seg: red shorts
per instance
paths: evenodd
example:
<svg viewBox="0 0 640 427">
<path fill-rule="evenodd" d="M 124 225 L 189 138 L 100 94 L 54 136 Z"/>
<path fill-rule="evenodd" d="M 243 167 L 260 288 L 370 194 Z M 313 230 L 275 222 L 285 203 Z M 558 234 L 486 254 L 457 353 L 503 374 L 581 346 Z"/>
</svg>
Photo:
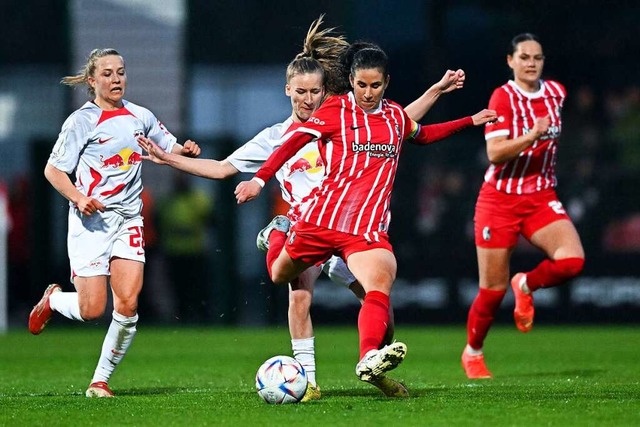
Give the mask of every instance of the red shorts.
<svg viewBox="0 0 640 427">
<path fill-rule="evenodd" d="M 290 257 L 295 260 L 299 260 L 306 263 L 317 264 L 325 262 L 333 255 L 340 256 L 345 262 L 351 254 L 377 248 L 383 248 L 393 252 L 392 246 L 389 242 L 387 234 L 379 234 L 379 241 L 370 242 L 362 236 L 341 232 L 310 224 L 302 221 L 297 221 L 292 227 L 285 243 L 285 248 Z"/>
<path fill-rule="evenodd" d="M 480 247 L 487 248 L 507 248 L 516 246 L 519 234 L 530 240 L 532 235 L 538 230 L 551 223 L 563 219 L 570 220 L 561 203 L 558 199 L 554 189 L 543 190 L 535 193 L 517 195 L 504 193 L 497 190 L 491 185 L 484 183 L 481 189 L 476 204 L 474 222 L 475 245 Z"/>
</svg>

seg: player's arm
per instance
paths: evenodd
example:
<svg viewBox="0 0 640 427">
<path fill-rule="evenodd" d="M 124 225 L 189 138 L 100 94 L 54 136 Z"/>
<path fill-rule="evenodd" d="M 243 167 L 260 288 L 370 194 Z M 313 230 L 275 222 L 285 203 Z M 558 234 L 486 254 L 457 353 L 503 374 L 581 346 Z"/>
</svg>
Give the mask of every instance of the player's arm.
<svg viewBox="0 0 640 427">
<path fill-rule="evenodd" d="M 460 69 L 455 71 L 451 70 L 447 70 L 440 81 L 439 81 L 433 85 L 418 98 L 406 107 L 404 109 L 412 120 L 417 121 L 421 120 L 424 116 L 431 108 L 439 98 L 441 95 L 463 87 L 465 79 L 465 74 L 463 70 Z"/>
<path fill-rule="evenodd" d="M 45 177 L 60 194 L 76 206 L 81 213 L 85 215 L 90 215 L 98 211 L 104 212 L 105 208 L 105 205 L 93 198 L 83 195 L 75 186 L 71 181 L 67 173 L 57 168 L 50 163 L 47 163 L 44 172 Z"/>
<path fill-rule="evenodd" d="M 166 152 L 160 148 L 157 144 L 147 137 L 142 136 L 138 138 L 138 145 L 148 153 L 143 159 L 151 161 L 158 164 L 167 165 L 193 175 L 210 179 L 224 179 L 236 175 L 239 171 L 230 163 L 226 160 L 220 161 L 212 159 L 198 159 L 185 156 L 181 154 L 183 148 L 178 144 L 174 145 L 172 152 Z"/>
<path fill-rule="evenodd" d="M 267 160 L 254 176 L 251 180 L 239 183 L 235 191 L 237 202 L 239 204 L 255 199 L 260 193 L 265 184 L 269 181 L 284 164 L 289 159 L 295 155 L 298 151 L 317 136 L 307 132 L 299 131 L 292 134 L 286 140 Z"/>
<path fill-rule="evenodd" d="M 523 151 L 529 147 L 543 135 L 547 132 L 550 124 L 550 116 L 537 119 L 532 129 L 527 133 L 516 138 L 511 139 L 507 136 L 498 136 L 487 139 L 486 149 L 488 158 L 490 162 L 496 164 L 505 162 L 515 158 Z"/>
<path fill-rule="evenodd" d="M 436 124 L 424 125 L 415 124 L 416 128 L 414 129 L 412 142 L 423 145 L 432 143 L 448 137 L 468 127 L 475 126 L 480 126 L 496 120 L 497 116 L 494 110 L 484 109 L 474 115 L 451 121 Z"/>
</svg>

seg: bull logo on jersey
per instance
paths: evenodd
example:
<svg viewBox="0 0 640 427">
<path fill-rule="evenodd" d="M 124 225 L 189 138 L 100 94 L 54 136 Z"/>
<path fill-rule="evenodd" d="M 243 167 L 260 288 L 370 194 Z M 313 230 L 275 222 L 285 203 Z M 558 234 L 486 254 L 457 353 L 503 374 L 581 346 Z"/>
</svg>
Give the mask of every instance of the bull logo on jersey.
<svg viewBox="0 0 640 427">
<path fill-rule="evenodd" d="M 133 136 L 136 140 L 140 137 L 145 136 L 144 131 L 141 129 L 136 129 L 134 132 Z"/>
<path fill-rule="evenodd" d="M 299 158 L 292 163 L 287 166 L 289 170 L 287 177 L 289 177 L 295 173 L 300 172 L 305 172 L 313 174 L 323 171 L 324 163 L 320 156 L 318 151 L 309 151 Z"/>
<path fill-rule="evenodd" d="M 126 148 L 110 157 L 105 158 L 101 154 L 100 159 L 102 163 L 101 168 L 118 168 L 124 171 L 128 170 L 134 165 L 138 164 L 142 162 L 142 155 L 139 153 L 129 148 Z"/>
</svg>

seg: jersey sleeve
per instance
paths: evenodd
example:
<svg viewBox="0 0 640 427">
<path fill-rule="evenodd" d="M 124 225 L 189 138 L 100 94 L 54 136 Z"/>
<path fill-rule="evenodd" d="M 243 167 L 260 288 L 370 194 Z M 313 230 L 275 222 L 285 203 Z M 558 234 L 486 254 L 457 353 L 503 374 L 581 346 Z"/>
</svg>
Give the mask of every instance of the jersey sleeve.
<svg viewBox="0 0 640 427">
<path fill-rule="evenodd" d="M 49 157 L 48 162 L 59 170 L 69 174 L 75 170 L 79 162 L 80 154 L 88 142 L 89 135 L 92 127 L 87 118 L 75 112 L 65 120 L 56 142 Z"/>
<path fill-rule="evenodd" d="M 489 102 L 488 108 L 496 111 L 498 119 L 485 125 L 485 140 L 501 136 L 508 136 L 512 133 L 510 127 L 513 120 L 513 113 L 510 104 L 509 96 L 503 88 L 497 88 L 492 95 Z"/>
<path fill-rule="evenodd" d="M 456 133 L 465 128 L 473 126 L 473 120 L 471 116 L 467 116 L 456 120 L 440 123 L 428 125 L 419 125 L 415 131 L 411 140 L 412 142 L 423 145 L 429 144 L 446 138 Z"/>
<path fill-rule="evenodd" d="M 341 130 L 341 115 L 345 108 L 344 103 L 344 97 L 336 96 L 332 96 L 326 99 L 319 109 L 315 111 L 305 123 L 299 125 L 295 130 L 299 132 L 305 132 L 310 134 L 320 141 Z"/>
<path fill-rule="evenodd" d="M 150 111 L 145 109 L 144 119 L 145 129 L 145 136 L 151 139 L 166 152 L 171 152 L 177 141 L 176 137 L 168 131 L 162 123 Z"/>
<path fill-rule="evenodd" d="M 272 126 L 261 131 L 251 139 L 228 156 L 226 160 L 237 169 L 240 173 L 255 173 L 264 163 L 275 150 L 282 144 L 283 126 Z"/>
</svg>

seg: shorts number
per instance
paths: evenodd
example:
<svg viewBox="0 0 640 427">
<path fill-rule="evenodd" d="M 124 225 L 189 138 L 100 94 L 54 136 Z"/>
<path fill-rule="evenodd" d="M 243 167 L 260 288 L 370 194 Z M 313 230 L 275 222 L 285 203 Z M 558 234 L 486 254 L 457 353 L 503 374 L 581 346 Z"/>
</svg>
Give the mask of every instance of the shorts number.
<svg viewBox="0 0 640 427">
<path fill-rule="evenodd" d="M 566 213 L 561 202 L 557 201 L 552 201 L 548 203 L 549 207 L 551 207 L 552 210 L 559 215 L 565 215 Z"/>
<path fill-rule="evenodd" d="M 133 233 L 130 236 L 130 246 L 136 248 L 144 248 L 145 245 L 143 233 L 143 226 L 134 226 L 127 229 Z"/>
</svg>

